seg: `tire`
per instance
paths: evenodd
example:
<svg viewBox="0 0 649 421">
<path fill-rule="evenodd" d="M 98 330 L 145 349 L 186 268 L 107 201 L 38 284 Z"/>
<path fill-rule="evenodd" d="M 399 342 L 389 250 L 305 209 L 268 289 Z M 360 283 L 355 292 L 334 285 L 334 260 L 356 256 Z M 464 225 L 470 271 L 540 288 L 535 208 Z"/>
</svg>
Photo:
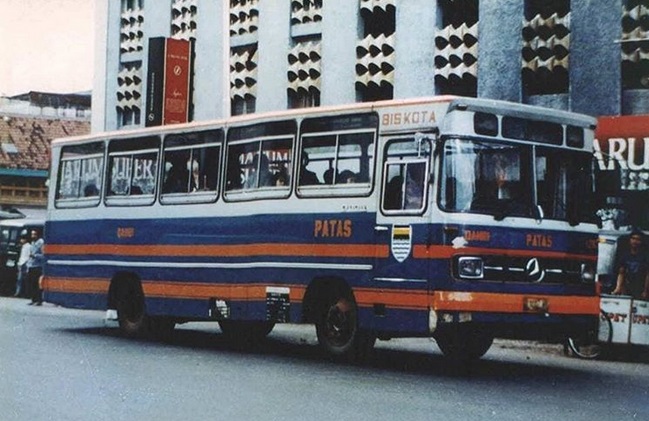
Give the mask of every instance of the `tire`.
<svg viewBox="0 0 649 421">
<path fill-rule="evenodd" d="M 435 336 L 437 344 L 444 356 L 457 361 L 470 361 L 479 359 L 484 356 L 491 346 L 493 342 L 493 335 L 481 329 L 468 326 L 453 326 L 446 329 L 439 331 Z"/>
<path fill-rule="evenodd" d="M 595 359 L 602 356 L 605 348 L 612 342 L 612 324 L 610 319 L 606 313 L 601 310 L 600 315 L 598 330 L 590 330 L 580 337 L 569 337 L 567 340 L 567 345 L 574 356 L 583 359 Z"/>
<path fill-rule="evenodd" d="M 123 334 L 128 337 L 139 337 L 143 336 L 148 332 L 149 322 L 146 312 L 144 297 L 141 286 L 138 282 L 129 282 L 124 284 L 122 288 L 117 293 L 115 301 L 115 306 L 117 311 L 119 327 Z"/>
<path fill-rule="evenodd" d="M 371 351 L 376 340 L 375 336 L 359 331 L 358 326 L 358 310 L 351 293 L 339 293 L 322 302 L 320 314 L 316 322 L 316 332 L 319 345 L 327 355 L 335 359 L 345 359 L 356 361 L 365 359 Z"/>
</svg>

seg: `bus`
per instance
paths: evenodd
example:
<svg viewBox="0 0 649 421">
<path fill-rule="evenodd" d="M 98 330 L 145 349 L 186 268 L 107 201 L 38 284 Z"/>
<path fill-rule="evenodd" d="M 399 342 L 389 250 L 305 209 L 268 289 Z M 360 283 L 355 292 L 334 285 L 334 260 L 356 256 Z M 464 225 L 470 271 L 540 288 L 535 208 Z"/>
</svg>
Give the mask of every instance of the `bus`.
<svg viewBox="0 0 649 421">
<path fill-rule="evenodd" d="M 245 115 L 221 120 L 121 131 L 55 140 L 52 144 L 51 183 L 45 233 L 47 259 L 42 283 L 45 300 L 67 307 L 113 311 L 125 335 L 169 335 L 178 323 L 213 320 L 230 337 L 264 338 L 277 323 L 314 323 L 320 348 L 335 358 L 364 356 L 378 340 L 400 337 L 432 337 L 447 357 L 476 360 L 486 354 L 495 337 L 534 339 L 564 338 L 596 327 L 600 304 L 595 276 L 598 236 L 593 207 L 593 118 L 568 112 L 487 99 L 441 96 Z"/>
</svg>

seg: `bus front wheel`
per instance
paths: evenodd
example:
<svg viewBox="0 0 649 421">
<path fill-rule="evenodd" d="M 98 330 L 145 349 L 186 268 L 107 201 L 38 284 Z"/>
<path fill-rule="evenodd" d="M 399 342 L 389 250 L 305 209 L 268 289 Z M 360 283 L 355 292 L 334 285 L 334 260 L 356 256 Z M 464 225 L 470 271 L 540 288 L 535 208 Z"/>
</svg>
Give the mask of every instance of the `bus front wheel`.
<svg viewBox="0 0 649 421">
<path fill-rule="evenodd" d="M 358 313 L 356 304 L 351 294 L 341 294 L 331 296 L 322 305 L 320 315 L 316 321 L 316 331 L 319 345 L 329 355 L 335 358 L 348 358 L 354 360 L 363 359 L 373 346 L 376 338 L 366 333 L 360 332 L 358 328 Z"/>
<path fill-rule="evenodd" d="M 435 336 L 438 346 L 444 355 L 454 360 L 464 361 L 471 360 L 476 360 L 484 356 L 491 346 L 494 339 L 492 335 L 478 328 L 461 326 L 462 328 L 451 327 L 438 332 Z"/>
</svg>

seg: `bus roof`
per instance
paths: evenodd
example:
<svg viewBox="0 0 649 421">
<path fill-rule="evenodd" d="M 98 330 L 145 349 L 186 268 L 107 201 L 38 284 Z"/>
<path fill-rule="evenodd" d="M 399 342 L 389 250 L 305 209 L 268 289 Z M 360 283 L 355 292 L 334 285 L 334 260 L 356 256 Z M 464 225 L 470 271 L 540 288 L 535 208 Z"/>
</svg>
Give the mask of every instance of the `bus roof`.
<svg viewBox="0 0 649 421">
<path fill-rule="evenodd" d="M 516 117 L 539 120 L 539 118 L 545 121 L 572 125 L 585 128 L 595 129 L 597 121 L 596 118 L 586 115 L 573 112 L 543 107 L 525 104 L 504 101 L 479 98 L 464 97 L 460 97 L 455 99 L 449 108 L 449 112 L 455 109 L 500 114 L 498 110 L 507 110 L 506 115 Z"/>
<path fill-rule="evenodd" d="M 87 135 L 54 139 L 51 145 L 56 146 L 77 141 L 100 140 L 107 138 L 120 138 L 137 135 L 172 133 L 181 129 L 196 129 L 212 127 L 218 125 L 225 127 L 248 122 L 262 122 L 284 118 L 307 117 L 323 115 L 330 115 L 354 112 L 380 112 L 391 108 L 404 107 L 411 107 L 421 105 L 432 105 L 445 106 L 445 110 L 463 110 L 487 112 L 536 119 L 540 116 L 545 120 L 570 124 L 582 127 L 595 128 L 596 122 L 595 118 L 571 112 L 499 100 L 444 95 L 440 96 L 419 97 L 404 99 L 397 99 L 372 102 L 347 104 L 285 110 L 248 114 L 219 119 L 207 120 L 171 125 L 129 129 L 95 133 Z"/>
</svg>

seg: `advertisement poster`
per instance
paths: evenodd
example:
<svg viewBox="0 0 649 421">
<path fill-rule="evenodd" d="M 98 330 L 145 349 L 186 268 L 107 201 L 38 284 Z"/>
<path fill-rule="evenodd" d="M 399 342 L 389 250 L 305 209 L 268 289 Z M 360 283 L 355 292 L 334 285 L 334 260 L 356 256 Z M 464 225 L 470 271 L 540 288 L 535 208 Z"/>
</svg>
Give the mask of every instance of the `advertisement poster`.
<svg viewBox="0 0 649 421">
<path fill-rule="evenodd" d="M 192 45 L 190 41 L 159 37 L 149 39 L 148 83 L 146 96 L 146 127 L 154 126 L 189 122 L 189 110 L 191 99 Z"/>
</svg>

